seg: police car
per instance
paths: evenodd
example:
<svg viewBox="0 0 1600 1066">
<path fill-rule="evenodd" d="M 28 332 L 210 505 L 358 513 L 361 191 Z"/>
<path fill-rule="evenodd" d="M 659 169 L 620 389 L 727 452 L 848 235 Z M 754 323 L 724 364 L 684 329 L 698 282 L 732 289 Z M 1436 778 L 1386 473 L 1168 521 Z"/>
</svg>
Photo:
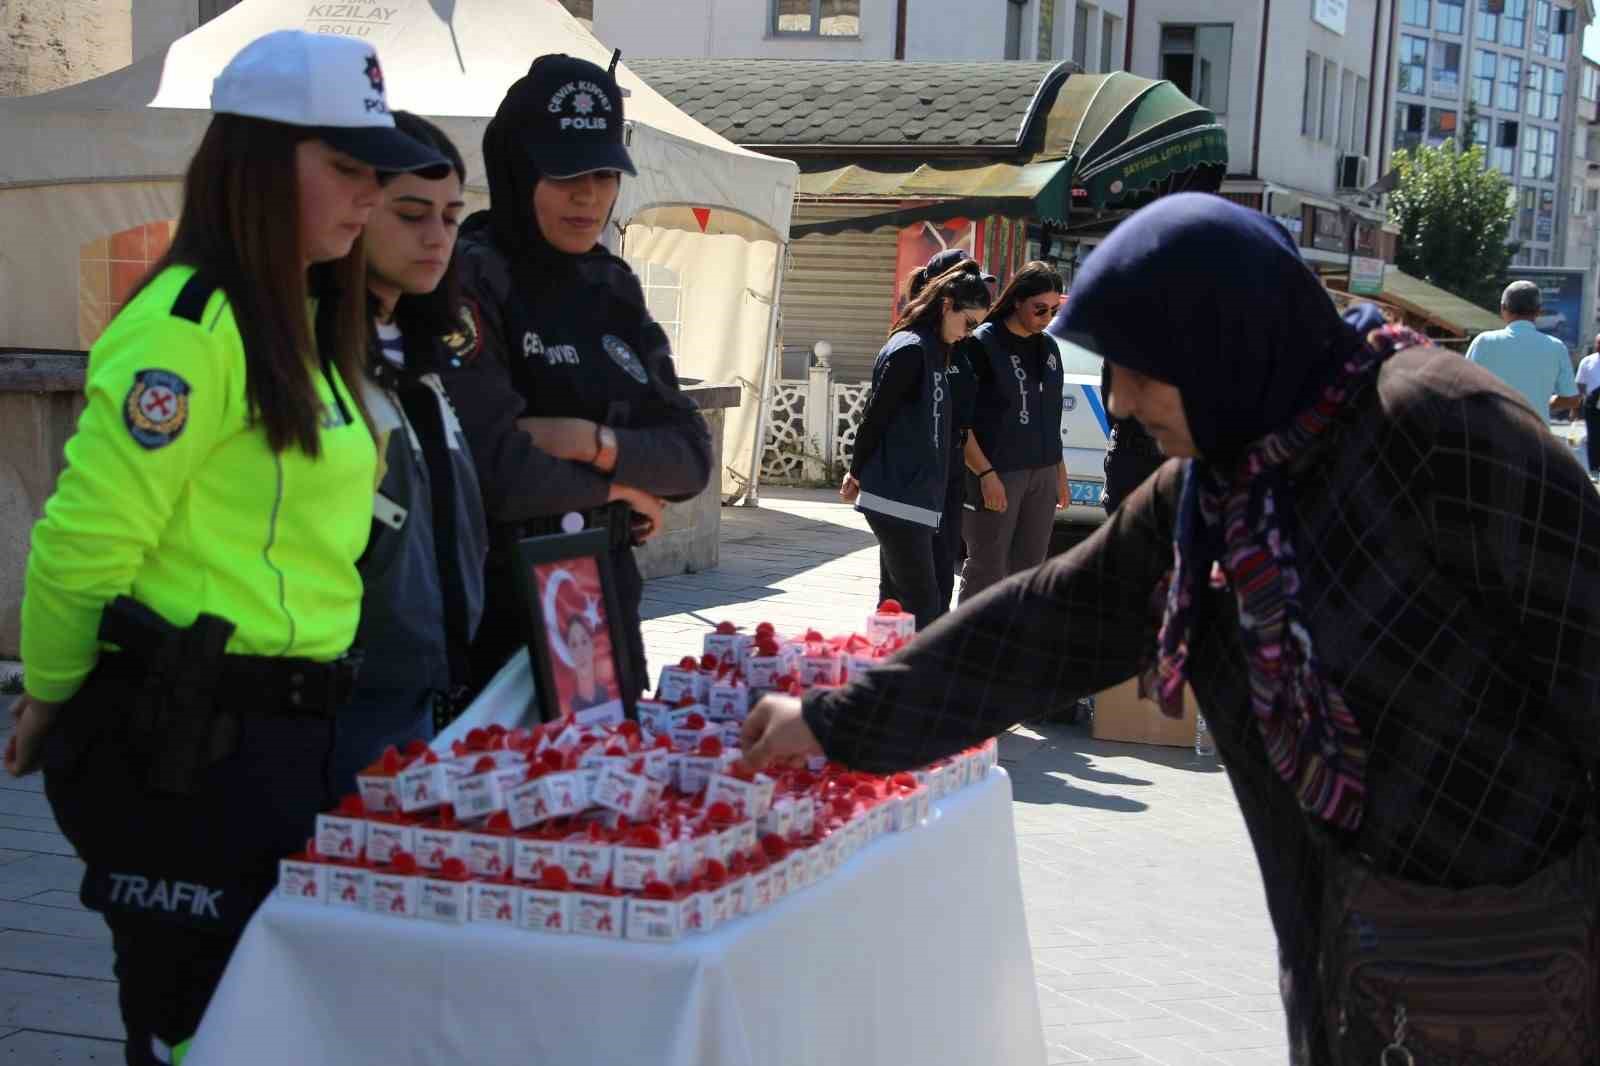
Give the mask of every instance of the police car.
<svg viewBox="0 0 1600 1066">
<path fill-rule="evenodd" d="M 1104 484 L 1104 462 L 1110 427 L 1101 392 L 1101 360 L 1083 350 L 1061 344 L 1052 338 L 1063 360 L 1062 420 L 1060 429 L 1063 455 L 1067 467 L 1071 505 L 1057 514 L 1057 521 L 1092 527 L 1104 521 L 1106 516 L 1101 501 Z"/>
</svg>

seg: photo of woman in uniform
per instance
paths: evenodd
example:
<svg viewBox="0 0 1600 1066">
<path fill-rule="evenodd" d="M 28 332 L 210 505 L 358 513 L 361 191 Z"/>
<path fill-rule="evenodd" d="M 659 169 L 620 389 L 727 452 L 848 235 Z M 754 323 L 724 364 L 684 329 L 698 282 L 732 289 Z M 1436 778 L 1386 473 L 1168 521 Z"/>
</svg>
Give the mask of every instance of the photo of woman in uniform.
<svg viewBox="0 0 1600 1066">
<path fill-rule="evenodd" d="M 594 557 L 579 557 L 532 565 L 533 586 L 540 608 L 542 639 L 547 654 L 557 714 L 622 718 L 623 704 L 601 575 Z"/>
</svg>

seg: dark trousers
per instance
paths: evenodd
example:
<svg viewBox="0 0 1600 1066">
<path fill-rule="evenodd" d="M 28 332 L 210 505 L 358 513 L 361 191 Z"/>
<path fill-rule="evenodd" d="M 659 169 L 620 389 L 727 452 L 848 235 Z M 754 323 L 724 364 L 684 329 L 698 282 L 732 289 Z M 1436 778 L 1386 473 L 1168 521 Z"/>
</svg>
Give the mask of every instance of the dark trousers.
<svg viewBox="0 0 1600 1066">
<path fill-rule="evenodd" d="M 974 482 L 972 489 L 974 509 L 965 511 L 963 529 L 969 555 L 962 573 L 961 598 L 962 603 L 1008 576 L 1039 565 L 1047 557 L 1057 501 L 1057 466 L 999 472 L 1008 499 L 1005 511 L 988 511 L 981 506 L 981 488 Z"/>
<path fill-rule="evenodd" d="M 966 472 L 964 466 L 958 466 L 959 473 L 949 481 L 940 528 L 935 533 L 933 543 L 940 612 L 947 611 L 951 606 L 957 570 L 967 554 L 963 532 Z"/>
<path fill-rule="evenodd" d="M 126 1061 L 133 1066 L 156 1064 L 153 1039 L 171 1048 L 191 1039 L 246 923 L 276 884 L 278 860 L 303 848 L 314 827 L 315 814 L 332 806 L 328 778 L 333 742 L 332 721 L 304 716 L 240 714 L 237 748 L 198 773 L 191 795 L 154 794 L 144 783 L 142 752 L 160 739 L 132 734 L 128 724 L 136 686 L 125 683 L 98 683 L 92 678 L 61 713 L 44 749 L 45 792 L 59 826 L 86 865 L 80 896 L 85 906 L 101 913 L 112 932 L 121 1011 L 127 1034 Z"/>
<path fill-rule="evenodd" d="M 492 554 L 486 572 L 484 614 L 469 656 L 473 694 L 480 692 L 513 655 L 526 652 L 530 625 L 517 583 L 523 580 L 514 567 L 497 551 Z M 622 688 L 634 698 L 651 686 L 642 633 L 641 608 L 643 582 L 631 546 L 611 550 L 610 558 L 620 611 L 626 661 L 617 663 L 625 680 Z"/>
<path fill-rule="evenodd" d="M 1587 438 L 1586 446 L 1588 467 L 1591 474 L 1600 471 L 1600 411 L 1586 402 L 1583 409 Z"/>
<path fill-rule="evenodd" d="M 878 541 L 880 550 L 880 599 L 896 598 L 905 611 L 914 615 L 919 631 L 948 609 L 948 600 L 942 609 L 938 601 L 938 586 L 934 548 L 934 530 L 930 527 L 886 516 L 870 511 L 862 512 Z"/>
<path fill-rule="evenodd" d="M 335 797 L 356 792 L 356 775 L 376 761 L 388 746 L 402 749 L 413 740 L 432 741 L 434 734 L 434 708 L 439 694 L 434 690 L 391 690 L 360 685 L 350 703 L 338 712 L 335 746 L 330 773 L 330 786 Z"/>
</svg>

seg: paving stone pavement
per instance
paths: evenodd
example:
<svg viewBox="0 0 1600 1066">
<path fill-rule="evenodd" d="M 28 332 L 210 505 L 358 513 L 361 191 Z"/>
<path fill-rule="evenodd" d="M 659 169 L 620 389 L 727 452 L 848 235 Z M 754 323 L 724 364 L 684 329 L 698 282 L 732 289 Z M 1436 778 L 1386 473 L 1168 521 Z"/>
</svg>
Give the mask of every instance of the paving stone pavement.
<svg viewBox="0 0 1600 1066">
<path fill-rule="evenodd" d="M 1095 742 L 1081 726 L 1022 725 L 1002 739 L 1002 761 L 1012 776 L 1023 892 L 1050 1063 L 1156 1063 L 1165 1066 L 1279 1066 L 1288 1060 L 1276 983 L 1275 950 L 1251 849 L 1228 786 L 1215 763 L 1184 750 Z M 98 917 L 81 909 L 75 896 L 82 867 L 54 826 L 38 776 L 21 780 L 0 776 L 0 1066 L 75 1066 L 122 1061 L 109 938 Z M 655 667 L 697 653 L 705 629 L 726 618 L 746 628 L 766 619 L 785 630 L 815 625 L 831 633 L 856 627 L 877 601 L 876 544 L 861 518 L 829 492 L 767 490 L 761 509 L 725 508 L 721 565 L 717 570 L 652 581 L 644 594 L 645 637 Z M 0 716 L 0 745 L 8 732 L 9 716 Z"/>
</svg>

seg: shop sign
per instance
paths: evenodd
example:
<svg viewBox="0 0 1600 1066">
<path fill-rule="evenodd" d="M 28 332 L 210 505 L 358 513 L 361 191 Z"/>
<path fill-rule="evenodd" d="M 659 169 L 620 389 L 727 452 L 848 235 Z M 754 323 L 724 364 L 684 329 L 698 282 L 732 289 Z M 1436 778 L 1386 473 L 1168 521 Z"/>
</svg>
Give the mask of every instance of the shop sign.
<svg viewBox="0 0 1600 1066">
<path fill-rule="evenodd" d="M 1352 295 L 1377 296 L 1382 293 L 1385 273 L 1385 264 L 1383 259 L 1352 255 L 1350 261 L 1348 290 Z"/>
</svg>

